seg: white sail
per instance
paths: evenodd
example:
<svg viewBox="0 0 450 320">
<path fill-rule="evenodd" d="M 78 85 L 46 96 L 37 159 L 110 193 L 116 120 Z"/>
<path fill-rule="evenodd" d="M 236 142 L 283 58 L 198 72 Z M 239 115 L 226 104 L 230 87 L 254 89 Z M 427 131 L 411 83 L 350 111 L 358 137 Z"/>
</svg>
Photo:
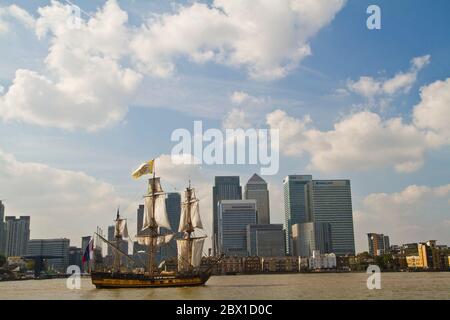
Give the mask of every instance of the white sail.
<svg viewBox="0 0 450 320">
<path fill-rule="evenodd" d="M 152 238 L 148 236 L 138 236 L 136 237 L 136 241 L 141 245 L 149 246 L 152 240 L 153 240 L 153 245 L 155 246 L 159 246 L 167 244 L 174 238 L 174 234 L 169 234 L 165 235 L 160 235 L 154 238 Z"/>
<path fill-rule="evenodd" d="M 169 220 L 166 209 L 165 198 L 165 194 L 160 194 L 153 197 L 149 196 L 150 197 L 145 197 L 145 203 L 144 218 L 142 230 L 152 227 L 156 228 L 157 227 L 163 227 L 169 230 L 171 229 Z"/>
<path fill-rule="evenodd" d="M 182 272 L 184 271 L 188 271 L 190 268 L 189 256 L 191 242 L 183 239 L 181 240 L 177 240 L 178 261 L 178 271 Z"/>
<path fill-rule="evenodd" d="M 158 226 L 159 227 L 163 227 L 169 230 L 171 230 L 171 228 L 168 216 L 166 209 L 166 206 L 165 195 L 161 195 L 156 198 L 155 207 L 155 215 L 154 217 Z"/>
<path fill-rule="evenodd" d="M 118 238 L 116 237 L 128 238 L 128 233 L 127 224 L 126 220 L 122 219 L 116 221 L 116 226 L 114 236 L 114 237 Z"/>
<path fill-rule="evenodd" d="M 178 231 L 181 232 L 183 232 L 187 230 L 188 226 L 188 222 L 187 207 L 188 207 L 186 203 L 182 203 L 181 210 L 181 214 L 179 227 Z"/>
<path fill-rule="evenodd" d="M 204 241 L 204 237 L 200 239 L 185 239 L 177 240 L 178 258 L 178 270 L 182 272 L 183 271 L 188 271 L 192 267 L 196 268 L 200 266 L 202 257 Z"/>
<path fill-rule="evenodd" d="M 203 229 L 203 227 L 199 210 L 199 202 L 198 200 L 194 202 L 193 202 L 191 206 L 191 221 L 192 225 L 194 228 Z"/>
<path fill-rule="evenodd" d="M 193 239 L 192 244 L 192 252 L 191 265 L 194 267 L 199 267 L 201 263 L 202 256 L 203 250 L 204 240 L 206 239 Z"/>
<path fill-rule="evenodd" d="M 187 231 L 190 227 L 195 229 L 196 228 L 203 229 L 202 223 L 199 210 L 199 200 L 195 198 L 195 193 L 194 189 L 189 189 L 185 194 L 186 198 L 188 198 L 188 192 L 192 192 L 191 193 L 190 201 L 186 200 L 186 201 L 182 203 L 182 209 L 179 227 L 179 232 L 183 232 Z M 189 217 L 188 212 L 191 212 Z M 192 224 L 189 226 L 189 221 Z"/>
</svg>

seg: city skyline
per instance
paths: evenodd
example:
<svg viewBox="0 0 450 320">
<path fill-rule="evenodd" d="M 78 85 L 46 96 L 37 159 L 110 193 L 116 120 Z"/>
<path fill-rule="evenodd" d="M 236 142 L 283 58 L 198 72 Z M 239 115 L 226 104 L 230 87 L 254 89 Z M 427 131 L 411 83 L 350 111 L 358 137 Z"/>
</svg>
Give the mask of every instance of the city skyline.
<svg viewBox="0 0 450 320">
<path fill-rule="evenodd" d="M 251 201 L 255 201 L 255 222 L 250 223 L 247 227 L 251 225 L 257 227 L 259 226 L 264 228 L 265 226 L 274 227 L 279 225 L 283 226 L 283 231 L 287 238 L 289 237 L 292 246 L 292 241 L 301 241 L 297 243 L 304 246 L 306 245 L 314 247 L 317 249 L 309 249 L 310 252 L 316 250 L 322 254 L 325 253 L 336 253 L 336 251 L 332 244 L 331 225 L 332 220 L 323 220 L 315 218 L 314 219 L 315 211 L 314 205 L 304 212 L 305 219 L 299 221 L 291 224 L 291 228 L 287 229 L 285 224 L 279 224 L 275 223 L 267 224 L 258 223 L 257 218 L 257 200 L 240 199 L 236 199 L 236 201 L 244 203 Z M 306 187 L 305 192 L 300 194 L 307 198 L 312 197 L 304 204 L 309 207 L 309 203 L 316 203 L 321 200 L 314 199 L 313 192 L 313 186 L 323 184 L 328 185 L 343 182 L 349 184 L 349 180 L 313 180 L 311 175 L 289 175 L 283 181 L 286 187 L 286 182 L 290 180 L 293 181 L 304 182 L 304 187 L 308 186 L 311 190 L 306 192 L 307 188 Z M 372 233 L 366 233 L 369 240 L 368 246 L 364 247 L 360 250 L 356 250 L 354 253 L 350 252 L 345 253 L 345 255 L 351 255 L 366 252 L 376 256 L 388 251 L 390 247 L 389 237 L 382 234 Z M 167 192 L 166 205 L 168 209 L 169 216 L 172 229 L 176 231 L 178 227 L 178 221 L 181 208 L 179 206 L 178 200 L 181 200 L 181 194 L 177 192 Z M 59 238 L 50 236 L 40 239 L 30 237 L 30 216 L 22 216 L 18 217 L 5 215 L 6 210 L 3 202 L 0 200 L 0 216 L 3 216 L 7 222 L 7 220 L 14 222 L 20 222 L 25 218 L 27 222 L 27 231 L 19 237 L 29 237 L 29 240 L 52 240 L 65 239 L 68 237 L 59 237 Z M 329 228 L 329 234 L 325 236 L 330 238 L 326 241 L 324 237 L 324 231 L 321 230 L 315 237 L 320 237 L 315 240 L 302 240 L 298 237 L 300 228 L 310 228 L 310 224 L 320 226 L 321 229 L 325 228 Z M 142 204 L 138 204 L 135 214 L 137 223 L 136 226 L 136 236 L 142 232 L 142 224 L 144 205 Z M 237 189 L 242 191 L 239 182 L 238 176 L 219 176 L 214 180 L 229 183 L 236 183 Z M 113 240 L 114 226 L 106 226 L 107 233 L 106 237 L 109 241 Z M 172 248 L 160 253 L 161 258 L 170 256 L 169 252 L 173 253 L 174 248 Z M 80 248 L 83 250 L 83 246 L 87 246 L 88 241 L 84 238 L 90 238 L 90 236 L 82 236 L 80 237 L 82 239 Z M 136 243 L 134 242 L 130 251 L 130 243 L 127 243 L 126 249 L 123 249 L 124 252 L 134 252 Z M 298 248 L 293 251 L 286 254 L 289 255 L 297 255 L 294 253 L 305 252 L 305 249 Z M 332 204 L 328 203 L 329 200 L 326 200 L 327 206 L 326 205 L 327 210 L 334 210 Z M 293 231 L 294 227 L 298 235 L 294 236 L 293 234 L 287 235 L 290 232 L 284 232 L 287 230 Z M 424 243 L 424 241 L 430 241 L 425 239 L 415 239 L 416 242 L 412 241 L 412 243 Z M 379 243 L 383 249 L 378 254 L 376 249 Z M 371 237 L 378 237 L 374 245 L 372 242 Z M 109 246 L 104 254 L 108 255 L 111 254 Z M 395 246 L 408 244 L 405 242 L 395 243 Z M 233 200 L 229 201 L 225 200 L 226 205 L 231 205 Z M 103 226 L 96 226 L 98 232 L 99 230 L 103 230 Z M 209 238 L 212 247 L 213 232 Z M 248 230 L 247 231 L 246 241 L 250 241 Z M 285 247 L 288 251 L 287 239 L 286 237 Z M 288 198 L 285 193 L 285 201 L 289 201 Z M 219 208 L 222 200 L 217 203 Z M 300 189 L 295 189 L 295 192 L 298 193 Z M 319 199 L 324 196 L 319 194 Z M 301 239 L 305 239 L 303 234 Z M 334 250 L 329 250 L 330 246 Z M 250 177 L 253 177 L 257 174 L 254 174 Z M 372 229 L 377 229 L 377 227 L 373 227 Z M 285 208 L 285 216 L 286 214 L 286 206 Z M 314 226 L 312 230 L 316 230 Z M 133 235 L 130 239 L 134 239 Z M 322 250 L 327 247 L 329 249 Z M 132 218 L 126 220 L 133 220 Z M 5 222 L 0 221 L 6 225 Z M 322 240 L 316 240 L 320 238 Z M 307 212 L 309 210 L 312 212 Z M 2 244 L 0 240 L 0 245 Z M 77 248 L 76 246 L 72 248 Z"/>
<path fill-rule="evenodd" d="M 407 243 L 435 238 L 450 244 L 450 173 L 449 96 L 450 88 L 448 31 L 450 24 L 446 16 L 450 3 L 438 0 L 428 5 L 422 1 L 379 1 L 383 20 L 381 30 L 369 30 L 366 25 L 368 1 L 343 0 L 307 2 L 303 7 L 288 6 L 289 1 L 266 2 L 255 0 L 251 2 L 261 15 L 243 4 L 233 6 L 222 0 L 201 2 L 181 1 L 174 7 L 166 1 L 75 1 L 84 11 L 80 29 L 67 27 L 64 2 L 5 0 L 0 6 L 0 44 L 3 58 L 0 62 L 0 199 L 5 199 L 6 215 L 32 216 L 31 238 L 68 237 L 78 246 L 81 236 L 93 233 L 97 224 L 107 230 L 118 205 L 132 226 L 136 225 L 135 213 L 145 187 L 145 180 L 133 181 L 129 175 L 142 162 L 157 157 L 156 170 L 168 191 L 182 192 L 190 179 L 197 190 L 208 234 L 212 234 L 213 197 L 211 191 L 215 176 L 241 176 L 241 187 L 260 168 L 256 165 L 174 165 L 170 159 L 172 131 L 181 128 L 192 130 L 194 121 L 201 120 L 205 129 L 247 128 L 280 129 L 280 171 L 274 176 L 261 176 L 267 182 L 270 195 L 271 223 L 282 223 L 284 216 L 282 179 L 288 175 L 309 174 L 320 180 L 348 179 L 352 182 L 356 252 L 367 251 L 367 232 L 382 232 L 389 235 L 391 243 Z M 411 19 L 411 13 L 405 7 L 420 11 L 421 19 Z M 254 25 L 253 34 L 243 25 Z M 193 22 L 198 14 L 203 24 Z"/>
</svg>

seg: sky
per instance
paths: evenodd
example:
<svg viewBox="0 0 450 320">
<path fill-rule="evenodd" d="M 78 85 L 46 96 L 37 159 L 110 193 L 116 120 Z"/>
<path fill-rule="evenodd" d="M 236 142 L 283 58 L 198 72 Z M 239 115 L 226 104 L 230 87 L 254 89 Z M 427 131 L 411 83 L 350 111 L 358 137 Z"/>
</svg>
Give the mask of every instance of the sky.
<svg viewBox="0 0 450 320">
<path fill-rule="evenodd" d="M 193 131 L 194 121 L 201 120 L 204 128 L 251 128 L 280 130 L 280 168 L 277 174 L 263 177 L 269 184 L 272 222 L 281 224 L 284 215 L 282 181 L 287 174 L 312 174 L 315 179 L 351 179 L 356 247 L 358 252 L 367 250 L 366 232 L 389 234 L 393 245 L 435 239 L 440 243 L 450 244 L 450 39 L 449 1 L 408 0 L 386 1 L 343 0 L 145 1 L 141 0 L 71 1 L 81 8 L 81 20 L 74 20 L 67 1 L 0 1 L 0 199 L 4 199 L 7 215 L 31 215 L 31 238 L 69 237 L 73 245 L 79 245 L 81 236 L 92 234 L 99 225 L 105 230 L 111 224 L 118 206 L 133 229 L 136 222 L 136 209 L 145 190 L 145 179 L 131 180 L 130 173 L 144 161 L 157 157 L 156 168 L 167 191 L 182 191 L 190 178 L 196 188 L 205 222 L 205 234 L 211 234 L 212 188 L 215 175 L 240 175 L 242 186 L 259 167 L 254 165 L 178 165 L 171 162 L 172 134 L 178 127 Z M 366 25 L 368 5 L 377 4 L 381 11 L 381 29 L 369 30 Z"/>
</svg>

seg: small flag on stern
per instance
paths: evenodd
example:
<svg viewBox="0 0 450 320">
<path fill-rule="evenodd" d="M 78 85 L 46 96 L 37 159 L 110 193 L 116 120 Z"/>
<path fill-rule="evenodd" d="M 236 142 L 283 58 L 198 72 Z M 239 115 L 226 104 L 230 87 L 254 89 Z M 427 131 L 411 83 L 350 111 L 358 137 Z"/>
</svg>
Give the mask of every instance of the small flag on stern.
<svg viewBox="0 0 450 320">
<path fill-rule="evenodd" d="M 153 173 L 154 165 L 154 159 L 153 159 L 149 161 L 140 165 L 141 166 L 132 173 L 132 177 L 135 179 L 137 179 L 146 174 L 151 174 Z"/>
</svg>

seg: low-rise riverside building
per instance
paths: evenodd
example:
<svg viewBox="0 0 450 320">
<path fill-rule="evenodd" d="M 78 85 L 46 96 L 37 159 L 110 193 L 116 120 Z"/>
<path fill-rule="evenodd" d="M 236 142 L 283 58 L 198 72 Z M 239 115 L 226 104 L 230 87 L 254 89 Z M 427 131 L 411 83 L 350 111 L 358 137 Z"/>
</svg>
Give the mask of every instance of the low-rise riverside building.
<svg viewBox="0 0 450 320">
<path fill-rule="evenodd" d="M 243 263 L 244 273 L 261 273 L 262 269 L 261 264 L 261 258 L 259 257 L 245 257 L 241 259 L 243 259 Z"/>
<path fill-rule="evenodd" d="M 311 270 L 330 269 L 336 269 L 337 265 L 336 256 L 334 253 L 326 254 L 321 254 L 318 250 L 314 250 L 312 255 L 309 259 L 309 267 Z"/>
<path fill-rule="evenodd" d="M 301 257 L 285 256 L 287 257 L 272 257 L 262 258 L 262 271 L 266 273 L 272 273 L 293 272 L 299 272 L 300 270 L 299 265 L 300 267 L 300 263 Z"/>
<path fill-rule="evenodd" d="M 411 269 L 421 269 L 425 266 L 423 266 L 423 262 L 420 256 L 407 256 L 406 259 L 407 267 Z"/>
<path fill-rule="evenodd" d="M 223 274 L 231 274 L 242 273 L 244 270 L 243 265 L 243 261 L 242 257 L 234 256 L 232 257 L 224 257 L 220 262 L 220 273 Z"/>
</svg>

